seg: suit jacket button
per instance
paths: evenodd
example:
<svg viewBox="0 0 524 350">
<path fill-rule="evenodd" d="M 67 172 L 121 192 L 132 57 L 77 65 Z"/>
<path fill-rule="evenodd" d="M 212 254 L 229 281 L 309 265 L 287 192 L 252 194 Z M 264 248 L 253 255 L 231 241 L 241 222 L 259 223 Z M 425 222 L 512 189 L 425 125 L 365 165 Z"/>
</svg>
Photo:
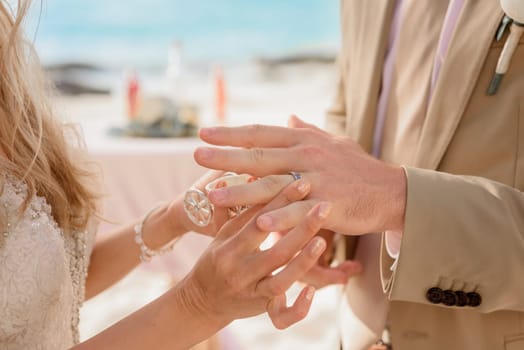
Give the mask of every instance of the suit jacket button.
<svg viewBox="0 0 524 350">
<path fill-rule="evenodd" d="M 457 301 L 456 305 L 460 307 L 464 307 L 464 306 L 468 305 L 468 298 L 465 292 L 461 291 L 455 291 L 455 294 L 457 298 Z"/>
<path fill-rule="evenodd" d="M 451 290 L 446 290 L 444 291 L 443 292 L 442 303 L 447 306 L 453 306 L 457 304 L 457 297 L 455 293 Z"/>
<path fill-rule="evenodd" d="M 469 292 L 468 294 L 467 292 L 468 304 L 469 306 L 473 307 L 477 307 L 481 304 L 482 300 L 480 295 L 478 293 L 474 292 Z"/>
<path fill-rule="evenodd" d="M 429 302 L 434 304 L 438 304 L 442 301 L 443 293 L 441 289 L 437 287 L 431 287 L 426 293 L 426 298 Z"/>
</svg>

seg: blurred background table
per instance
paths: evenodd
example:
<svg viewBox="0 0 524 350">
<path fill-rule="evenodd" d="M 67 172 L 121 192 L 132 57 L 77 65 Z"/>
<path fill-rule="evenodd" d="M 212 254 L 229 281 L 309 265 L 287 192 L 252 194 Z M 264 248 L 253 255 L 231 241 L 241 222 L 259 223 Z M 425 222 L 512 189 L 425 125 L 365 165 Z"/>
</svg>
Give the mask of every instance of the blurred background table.
<svg viewBox="0 0 524 350">
<path fill-rule="evenodd" d="M 109 136 L 107 132 L 107 123 L 98 123 L 84 125 L 84 135 L 89 152 L 93 159 L 101 166 L 104 178 L 106 197 L 104 201 L 105 216 L 108 220 L 123 223 L 140 216 L 160 201 L 167 201 L 182 193 L 197 179 L 205 173 L 205 169 L 197 165 L 193 159 L 193 153 L 196 147 L 203 144 L 198 138 L 162 139 L 155 139 L 120 137 Z M 105 231 L 112 226 L 108 223 L 104 223 L 101 231 Z"/>
</svg>

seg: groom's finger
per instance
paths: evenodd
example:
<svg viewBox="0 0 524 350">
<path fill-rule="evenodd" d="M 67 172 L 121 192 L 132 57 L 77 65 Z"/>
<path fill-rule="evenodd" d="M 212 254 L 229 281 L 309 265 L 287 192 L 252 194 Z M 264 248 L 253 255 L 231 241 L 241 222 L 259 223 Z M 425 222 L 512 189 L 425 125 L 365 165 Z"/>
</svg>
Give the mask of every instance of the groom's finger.
<svg viewBox="0 0 524 350">
<path fill-rule="evenodd" d="M 302 120 L 295 115 L 292 115 L 288 120 L 288 127 L 293 128 L 299 128 L 297 129 L 304 128 L 314 130 L 319 131 L 317 132 L 325 133 L 325 131 L 324 131 L 312 124 L 307 123 Z"/>
<path fill-rule="evenodd" d="M 257 176 L 263 176 L 275 174 L 285 174 L 290 171 L 296 171 L 301 172 L 308 168 L 308 161 L 299 150 L 292 148 L 288 149 L 280 148 L 263 148 L 241 149 L 237 148 L 229 149 L 210 147 L 198 147 L 194 154 L 194 158 L 199 165 L 212 169 L 231 171 L 238 173 L 245 173 Z"/>
<path fill-rule="evenodd" d="M 247 125 L 249 126 L 231 127 L 222 127 L 204 128 L 200 130 L 200 136 L 203 141 L 214 145 L 250 148 L 255 147 L 289 147 L 307 141 L 306 137 L 308 133 L 301 130 L 283 127 L 263 125 Z"/>
<path fill-rule="evenodd" d="M 257 225 L 262 230 L 274 232 L 282 231 L 291 229 L 298 222 L 312 209 L 317 202 L 316 200 L 302 200 L 304 201 L 295 202 L 283 207 L 262 215 L 257 218 Z"/>
<path fill-rule="evenodd" d="M 209 199 L 214 205 L 224 207 L 231 207 L 239 205 L 249 205 L 269 203 L 280 191 L 294 180 L 291 175 L 271 175 L 269 176 L 263 177 L 253 182 L 241 185 L 231 186 L 213 190 L 209 192 L 208 197 Z"/>
</svg>

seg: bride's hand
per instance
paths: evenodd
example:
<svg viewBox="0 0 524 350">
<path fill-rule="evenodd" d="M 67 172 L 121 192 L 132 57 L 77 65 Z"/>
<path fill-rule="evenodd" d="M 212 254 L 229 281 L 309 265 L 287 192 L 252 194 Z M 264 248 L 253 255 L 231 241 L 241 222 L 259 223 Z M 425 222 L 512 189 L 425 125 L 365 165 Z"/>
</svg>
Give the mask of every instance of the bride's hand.
<svg viewBox="0 0 524 350">
<path fill-rule="evenodd" d="M 177 287 L 179 296 L 192 313 L 203 315 L 206 321 L 224 326 L 235 319 L 253 316 L 267 311 L 274 325 L 281 330 L 302 319 L 307 315 L 315 289 L 311 287 L 305 287 L 291 308 L 286 306 L 286 290 L 312 267 L 325 249 L 326 243 L 324 239 L 315 236 L 332 208 L 328 202 L 319 203 L 304 217 L 297 216 L 296 222 L 289 222 L 289 233 L 268 250 L 262 251 L 258 248 L 269 234 L 257 229 L 256 218 L 261 214 L 285 206 L 292 202 L 303 199 L 309 193 L 310 185 L 303 180 L 297 180 L 287 187 L 268 204 L 263 209 L 259 206 L 253 207 L 224 225 L 215 239 L 201 257 L 192 271 Z M 282 266 L 286 266 L 276 274 L 272 273 Z"/>
</svg>

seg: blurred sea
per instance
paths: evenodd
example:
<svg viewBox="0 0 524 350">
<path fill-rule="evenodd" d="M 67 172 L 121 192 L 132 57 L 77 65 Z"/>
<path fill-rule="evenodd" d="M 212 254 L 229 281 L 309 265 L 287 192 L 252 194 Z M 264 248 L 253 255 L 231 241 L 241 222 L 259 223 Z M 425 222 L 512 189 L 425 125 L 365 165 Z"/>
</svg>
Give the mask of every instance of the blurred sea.
<svg viewBox="0 0 524 350">
<path fill-rule="evenodd" d="M 28 36 L 33 39 L 44 64 L 71 62 L 83 62 L 115 67 L 124 65 L 146 68 L 165 66 L 169 45 L 174 41 L 182 41 L 185 59 L 192 62 L 213 63 L 237 63 L 256 57 L 269 57 L 298 52 L 336 52 L 339 39 L 338 0 L 45 0 L 33 2 L 33 9 L 27 25 Z"/>
</svg>

